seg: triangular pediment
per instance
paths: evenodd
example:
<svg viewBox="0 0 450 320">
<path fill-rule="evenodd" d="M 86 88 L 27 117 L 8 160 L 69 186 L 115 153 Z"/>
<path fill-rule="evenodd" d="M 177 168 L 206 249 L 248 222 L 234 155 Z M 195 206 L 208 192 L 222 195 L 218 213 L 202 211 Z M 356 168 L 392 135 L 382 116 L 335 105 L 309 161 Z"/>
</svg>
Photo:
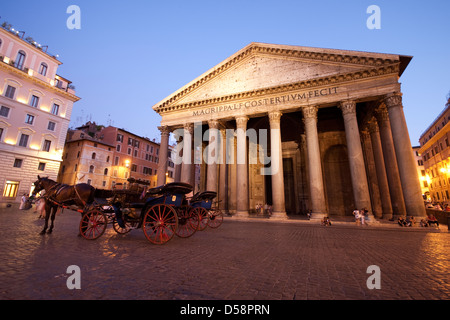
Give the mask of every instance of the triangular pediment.
<svg viewBox="0 0 450 320">
<path fill-rule="evenodd" d="M 395 70 L 400 74 L 409 62 L 410 57 L 388 54 L 371 53 L 356 51 L 325 49 L 294 46 L 288 46 L 252 43 L 232 56 L 208 71 L 154 106 L 153 109 L 158 112 L 170 106 L 179 105 L 189 105 L 199 101 L 212 100 L 250 92 L 256 92 L 270 88 L 286 86 L 316 79 L 321 79 L 367 71 L 372 72 L 376 69 L 396 66 Z"/>
</svg>

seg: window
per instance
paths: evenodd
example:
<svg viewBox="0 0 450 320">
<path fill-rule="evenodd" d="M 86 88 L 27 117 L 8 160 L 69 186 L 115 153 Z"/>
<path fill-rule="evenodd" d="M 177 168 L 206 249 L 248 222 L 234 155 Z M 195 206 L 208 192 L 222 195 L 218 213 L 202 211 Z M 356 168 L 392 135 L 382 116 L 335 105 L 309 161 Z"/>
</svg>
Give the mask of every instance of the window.
<svg viewBox="0 0 450 320">
<path fill-rule="evenodd" d="M 21 168 L 23 163 L 23 159 L 15 159 L 13 166 L 15 168 Z"/>
<path fill-rule="evenodd" d="M 52 114 L 57 115 L 59 114 L 59 105 L 54 103 L 52 107 L 51 112 Z"/>
<path fill-rule="evenodd" d="M 15 67 L 19 69 L 23 69 L 25 59 L 26 55 L 24 51 L 20 50 L 17 55 L 15 63 Z"/>
<path fill-rule="evenodd" d="M 114 164 L 116 167 L 119 163 L 119 157 L 115 157 Z"/>
<path fill-rule="evenodd" d="M 30 105 L 36 108 L 38 107 L 39 103 L 39 97 L 34 95 L 32 95 L 30 103 Z"/>
<path fill-rule="evenodd" d="M 4 192 L 3 193 L 3 197 L 8 197 L 13 198 L 17 196 L 18 186 L 19 188 L 19 182 L 15 181 L 9 181 L 7 180 L 5 184 Z"/>
<path fill-rule="evenodd" d="M 32 115 L 28 114 L 27 113 L 25 123 L 32 125 L 34 122 L 34 118 L 36 118 Z"/>
<path fill-rule="evenodd" d="M 29 138 L 29 135 L 25 134 L 22 133 L 19 141 L 19 146 L 23 147 L 27 147 Z"/>
<path fill-rule="evenodd" d="M 40 67 L 39 68 L 39 72 L 38 70 L 39 74 L 40 74 L 44 76 L 46 76 L 47 71 L 48 67 L 46 63 L 41 63 Z"/>
<path fill-rule="evenodd" d="M 131 171 L 133 172 L 137 172 L 137 165 L 136 164 L 132 164 L 131 167 Z"/>
<path fill-rule="evenodd" d="M 44 171 L 45 170 L 45 166 L 46 164 L 42 162 L 40 162 L 38 166 L 38 171 Z"/>
<path fill-rule="evenodd" d="M 115 141 L 119 142 L 123 142 L 123 135 L 121 134 L 117 134 L 117 140 Z"/>
<path fill-rule="evenodd" d="M 105 168 L 104 171 L 104 175 L 108 175 L 108 168 Z"/>
<path fill-rule="evenodd" d="M 0 128 L 0 141 L 1 141 L 3 134 L 4 128 Z"/>
<path fill-rule="evenodd" d="M 96 153 L 94 153 L 96 152 L 92 153 L 92 157 L 90 158 L 95 159 L 96 157 Z"/>
<path fill-rule="evenodd" d="M 14 99 L 14 97 L 16 89 L 15 87 L 8 85 L 6 90 L 5 95 L 7 98 Z"/>
<path fill-rule="evenodd" d="M 10 108 L 5 106 L 1 106 L 0 109 L 0 116 L 6 117 L 7 118 L 9 116 Z"/>
<path fill-rule="evenodd" d="M 48 126 L 48 128 L 47 129 L 51 131 L 54 131 L 55 129 L 56 123 L 51 121 L 49 121 Z"/>
<path fill-rule="evenodd" d="M 44 142 L 42 150 L 48 152 L 50 151 L 51 143 L 51 141 L 49 140 L 44 140 Z"/>
<path fill-rule="evenodd" d="M 94 173 L 94 167 L 92 164 L 89 168 L 89 173 Z"/>
<path fill-rule="evenodd" d="M 120 152 L 121 148 L 121 145 L 117 145 L 117 149 L 116 147 L 117 152 Z"/>
</svg>

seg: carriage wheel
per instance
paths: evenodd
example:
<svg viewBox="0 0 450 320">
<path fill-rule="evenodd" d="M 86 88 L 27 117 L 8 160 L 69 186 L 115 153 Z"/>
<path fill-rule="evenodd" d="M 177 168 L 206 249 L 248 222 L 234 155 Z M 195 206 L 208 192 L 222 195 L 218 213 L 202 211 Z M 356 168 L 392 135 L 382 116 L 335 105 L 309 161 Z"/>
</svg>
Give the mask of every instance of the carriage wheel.
<svg viewBox="0 0 450 320">
<path fill-rule="evenodd" d="M 223 222 L 223 214 L 221 210 L 219 209 L 213 209 L 215 210 L 211 210 L 210 213 L 209 219 L 208 226 L 212 228 L 218 228 Z"/>
<path fill-rule="evenodd" d="M 208 217 L 208 212 L 205 208 L 199 207 L 198 207 L 193 210 L 199 217 L 199 221 L 198 230 L 202 231 L 207 227 L 209 218 Z"/>
<path fill-rule="evenodd" d="M 170 206 L 163 204 L 158 204 L 151 207 L 146 211 L 143 222 L 143 230 L 146 237 L 149 241 L 155 244 L 163 244 L 169 241 L 175 234 L 177 230 L 178 224 L 178 220 L 177 215 L 175 209 Z"/>
<path fill-rule="evenodd" d="M 98 209 L 94 209 L 83 214 L 79 227 L 80 233 L 85 239 L 94 240 L 100 237 L 105 232 L 107 225 L 107 218 L 105 214 Z"/>
<path fill-rule="evenodd" d="M 178 223 L 178 228 L 176 232 L 177 236 L 184 238 L 190 237 L 195 233 L 198 228 L 199 222 L 199 216 L 190 206 L 184 205 L 178 208 L 177 207 Z"/>
</svg>

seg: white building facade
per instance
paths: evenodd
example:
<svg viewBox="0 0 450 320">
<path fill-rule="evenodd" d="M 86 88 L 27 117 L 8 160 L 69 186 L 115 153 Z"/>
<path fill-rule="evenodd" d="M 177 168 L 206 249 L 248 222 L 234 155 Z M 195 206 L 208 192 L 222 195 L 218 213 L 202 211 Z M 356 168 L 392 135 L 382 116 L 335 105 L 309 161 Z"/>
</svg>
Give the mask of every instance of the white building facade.
<svg viewBox="0 0 450 320">
<path fill-rule="evenodd" d="M 58 75 L 57 70 L 61 62 L 30 38 L 23 39 L 25 35 L 16 31 L 10 26 L 3 25 L 0 29 L 0 175 L 0 203 L 19 202 L 22 195 L 31 191 L 33 182 L 37 180 L 37 175 L 46 176 L 52 179 L 56 180 L 61 161 L 66 136 L 74 103 L 80 99 L 76 96 L 70 81 Z"/>
</svg>

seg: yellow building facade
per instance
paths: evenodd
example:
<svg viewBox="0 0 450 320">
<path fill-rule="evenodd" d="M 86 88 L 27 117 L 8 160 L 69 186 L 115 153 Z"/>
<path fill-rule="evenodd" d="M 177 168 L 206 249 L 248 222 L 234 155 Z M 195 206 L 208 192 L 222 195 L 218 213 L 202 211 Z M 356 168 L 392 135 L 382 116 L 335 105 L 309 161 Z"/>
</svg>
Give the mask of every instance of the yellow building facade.
<svg viewBox="0 0 450 320">
<path fill-rule="evenodd" d="M 448 102 L 446 107 L 441 113 L 424 132 L 419 139 L 420 143 L 420 148 L 417 152 L 422 156 L 425 172 L 425 180 L 429 188 L 429 199 L 434 202 L 450 204 L 450 105 Z"/>
</svg>

